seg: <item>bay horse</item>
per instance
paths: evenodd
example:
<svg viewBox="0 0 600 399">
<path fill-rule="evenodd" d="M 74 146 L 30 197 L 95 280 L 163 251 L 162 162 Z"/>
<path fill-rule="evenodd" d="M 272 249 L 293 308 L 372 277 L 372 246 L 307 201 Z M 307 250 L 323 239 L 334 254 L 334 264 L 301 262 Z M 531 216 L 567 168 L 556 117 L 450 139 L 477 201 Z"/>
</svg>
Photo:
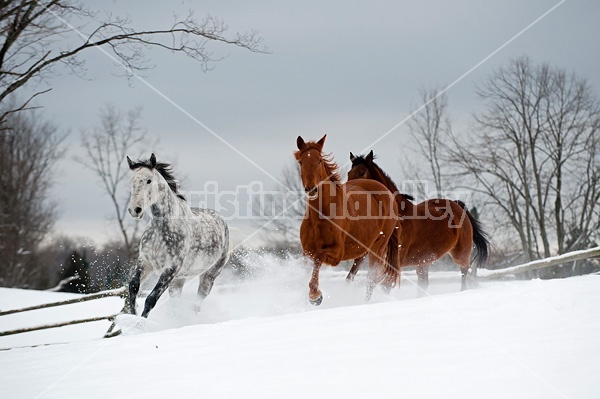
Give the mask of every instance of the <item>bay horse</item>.
<svg viewBox="0 0 600 399">
<path fill-rule="evenodd" d="M 149 160 L 134 162 L 127 156 L 128 167 L 134 172 L 131 178 L 131 196 L 128 210 L 131 216 L 140 220 L 149 208 L 151 219 L 142 235 L 139 247 L 139 254 L 129 286 L 129 312 L 136 315 L 136 300 L 141 280 L 149 269 L 158 272 L 160 276 L 156 285 L 146 299 L 142 316 L 146 318 L 164 292 L 168 287 L 171 297 L 180 295 L 185 281 L 196 276 L 200 276 L 198 291 L 199 301 L 203 300 L 211 291 L 214 281 L 227 261 L 229 252 L 229 232 L 227 224 L 215 210 L 191 208 L 179 191 L 169 163 L 157 163 L 154 153 Z"/>
<path fill-rule="evenodd" d="M 313 269 L 309 286 L 309 302 L 317 307 L 324 300 L 319 287 L 319 271 L 322 264 L 336 266 L 342 261 L 364 256 L 369 253 L 371 261 L 367 299 L 369 299 L 374 285 L 378 283 L 388 288 L 394 287 L 398 278 L 398 233 L 396 228 L 397 206 L 391 193 L 384 185 L 373 180 L 359 179 L 342 185 L 337 168 L 330 155 L 324 155 L 322 151 L 326 138 L 326 134 L 318 141 L 305 142 L 301 136 L 297 138 L 297 150 L 294 154 L 300 168 L 302 183 L 307 197 L 305 214 L 300 229 L 300 237 L 304 257 L 312 262 Z"/>
<path fill-rule="evenodd" d="M 467 289 L 467 276 L 473 245 L 476 251 L 473 260 L 477 267 L 482 267 L 487 260 L 490 244 L 481 224 L 467 209 L 463 202 L 440 198 L 427 200 L 414 205 L 412 196 L 400 193 L 394 182 L 374 161 L 374 155 L 372 150 L 367 156 L 355 156 L 350 152 L 352 167 L 348 174 L 348 182 L 357 179 L 372 179 L 383 184 L 394 194 L 399 211 L 399 266 L 416 266 L 418 278 L 419 296 L 426 292 L 428 285 L 428 266 L 436 260 L 448 253 L 461 270 L 461 291 Z M 365 257 L 356 259 L 347 277 L 348 282 L 353 279 Z"/>
</svg>

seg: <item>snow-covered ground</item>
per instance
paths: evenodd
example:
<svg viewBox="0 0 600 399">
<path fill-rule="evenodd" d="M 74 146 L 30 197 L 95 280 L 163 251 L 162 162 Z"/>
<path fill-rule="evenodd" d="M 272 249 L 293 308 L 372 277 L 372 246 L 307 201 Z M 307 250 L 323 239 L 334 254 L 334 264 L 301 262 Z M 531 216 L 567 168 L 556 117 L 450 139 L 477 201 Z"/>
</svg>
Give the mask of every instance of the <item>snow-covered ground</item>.
<svg viewBox="0 0 600 399">
<path fill-rule="evenodd" d="M 280 266 L 272 259 L 265 259 L 250 278 L 239 278 L 232 274 L 221 276 L 198 315 L 192 309 L 196 282 L 188 283 L 180 300 L 163 296 L 147 321 L 131 316 L 120 316 L 118 321 L 125 335 L 109 339 L 99 339 L 108 327 L 107 322 L 0 338 L 2 348 L 53 342 L 67 343 L 0 351 L 0 398 L 235 398 L 308 398 L 402 397 L 407 398 L 600 398 L 600 275 L 545 281 L 486 282 L 475 289 L 460 293 L 460 273 L 431 273 L 430 296 L 416 299 L 415 274 L 404 273 L 402 286 L 389 297 L 377 291 L 371 303 L 364 304 L 364 274 L 351 285 L 344 283 L 344 274 L 327 269 L 322 272 L 323 305 L 317 309 L 306 303 L 308 273 L 296 260 Z M 35 324 L 114 313 L 122 305 L 114 298 L 70 308 L 59 308 L 0 318 L 0 331 Z M 53 301 L 70 295 L 0 289 L 0 309 Z"/>
</svg>

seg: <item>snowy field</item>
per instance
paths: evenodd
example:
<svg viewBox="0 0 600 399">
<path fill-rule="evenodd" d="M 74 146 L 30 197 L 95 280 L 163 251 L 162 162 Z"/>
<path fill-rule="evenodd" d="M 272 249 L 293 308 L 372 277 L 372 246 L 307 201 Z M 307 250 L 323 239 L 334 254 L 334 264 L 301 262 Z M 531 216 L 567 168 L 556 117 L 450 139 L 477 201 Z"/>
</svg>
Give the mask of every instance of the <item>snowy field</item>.
<svg viewBox="0 0 600 399">
<path fill-rule="evenodd" d="M 389 398 L 600 398 L 600 276 L 594 275 L 558 280 L 488 282 L 460 294 L 460 272 L 431 273 L 430 296 L 417 299 L 414 273 L 404 273 L 401 287 L 388 296 L 378 290 L 370 303 L 364 304 L 364 274 L 349 286 L 344 281 L 345 274 L 331 270 L 322 271 L 323 306 L 315 308 L 307 304 L 308 272 L 294 259 L 282 265 L 267 257 L 244 279 L 229 272 L 221 276 L 197 315 L 192 309 L 197 280 L 189 282 L 181 299 L 162 297 L 147 321 L 128 315 L 119 316 L 118 323 L 124 335 L 109 339 L 99 339 L 110 325 L 107 321 L 0 338 L 0 352 L 0 398 L 8 398 L 256 398 Z M 123 303 L 115 297 L 95 302 L 1 317 L 0 331 L 36 324 L 117 313 Z M 0 288 L 0 310 L 69 298 L 73 295 Z M 52 342 L 65 343 L 31 347 L 21 347 Z"/>
</svg>

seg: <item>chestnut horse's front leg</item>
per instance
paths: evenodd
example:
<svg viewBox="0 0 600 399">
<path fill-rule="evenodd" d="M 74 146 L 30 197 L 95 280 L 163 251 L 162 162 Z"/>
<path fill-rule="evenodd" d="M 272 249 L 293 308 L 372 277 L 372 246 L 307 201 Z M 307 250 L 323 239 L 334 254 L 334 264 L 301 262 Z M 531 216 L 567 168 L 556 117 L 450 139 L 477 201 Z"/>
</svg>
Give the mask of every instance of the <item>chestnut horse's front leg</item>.
<svg viewBox="0 0 600 399">
<path fill-rule="evenodd" d="M 321 259 L 313 258 L 313 269 L 311 279 L 309 283 L 309 300 L 312 305 L 319 306 L 322 302 L 323 299 L 321 291 L 319 289 L 319 273 L 322 263 Z"/>
</svg>

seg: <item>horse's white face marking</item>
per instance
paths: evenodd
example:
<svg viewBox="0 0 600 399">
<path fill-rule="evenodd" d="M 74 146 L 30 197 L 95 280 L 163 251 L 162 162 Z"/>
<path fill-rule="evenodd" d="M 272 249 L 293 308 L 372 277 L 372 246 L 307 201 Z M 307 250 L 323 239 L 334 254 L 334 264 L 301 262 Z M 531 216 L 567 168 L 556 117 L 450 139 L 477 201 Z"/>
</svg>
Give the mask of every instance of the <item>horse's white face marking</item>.
<svg viewBox="0 0 600 399">
<path fill-rule="evenodd" d="M 156 202 L 158 198 L 160 190 L 164 189 L 164 185 L 162 183 L 162 176 L 154 169 L 150 169 L 145 167 L 141 167 L 134 170 L 130 181 L 131 183 L 131 196 L 128 210 L 131 216 L 138 219 L 142 218 L 146 210 L 150 206 Z"/>
</svg>

